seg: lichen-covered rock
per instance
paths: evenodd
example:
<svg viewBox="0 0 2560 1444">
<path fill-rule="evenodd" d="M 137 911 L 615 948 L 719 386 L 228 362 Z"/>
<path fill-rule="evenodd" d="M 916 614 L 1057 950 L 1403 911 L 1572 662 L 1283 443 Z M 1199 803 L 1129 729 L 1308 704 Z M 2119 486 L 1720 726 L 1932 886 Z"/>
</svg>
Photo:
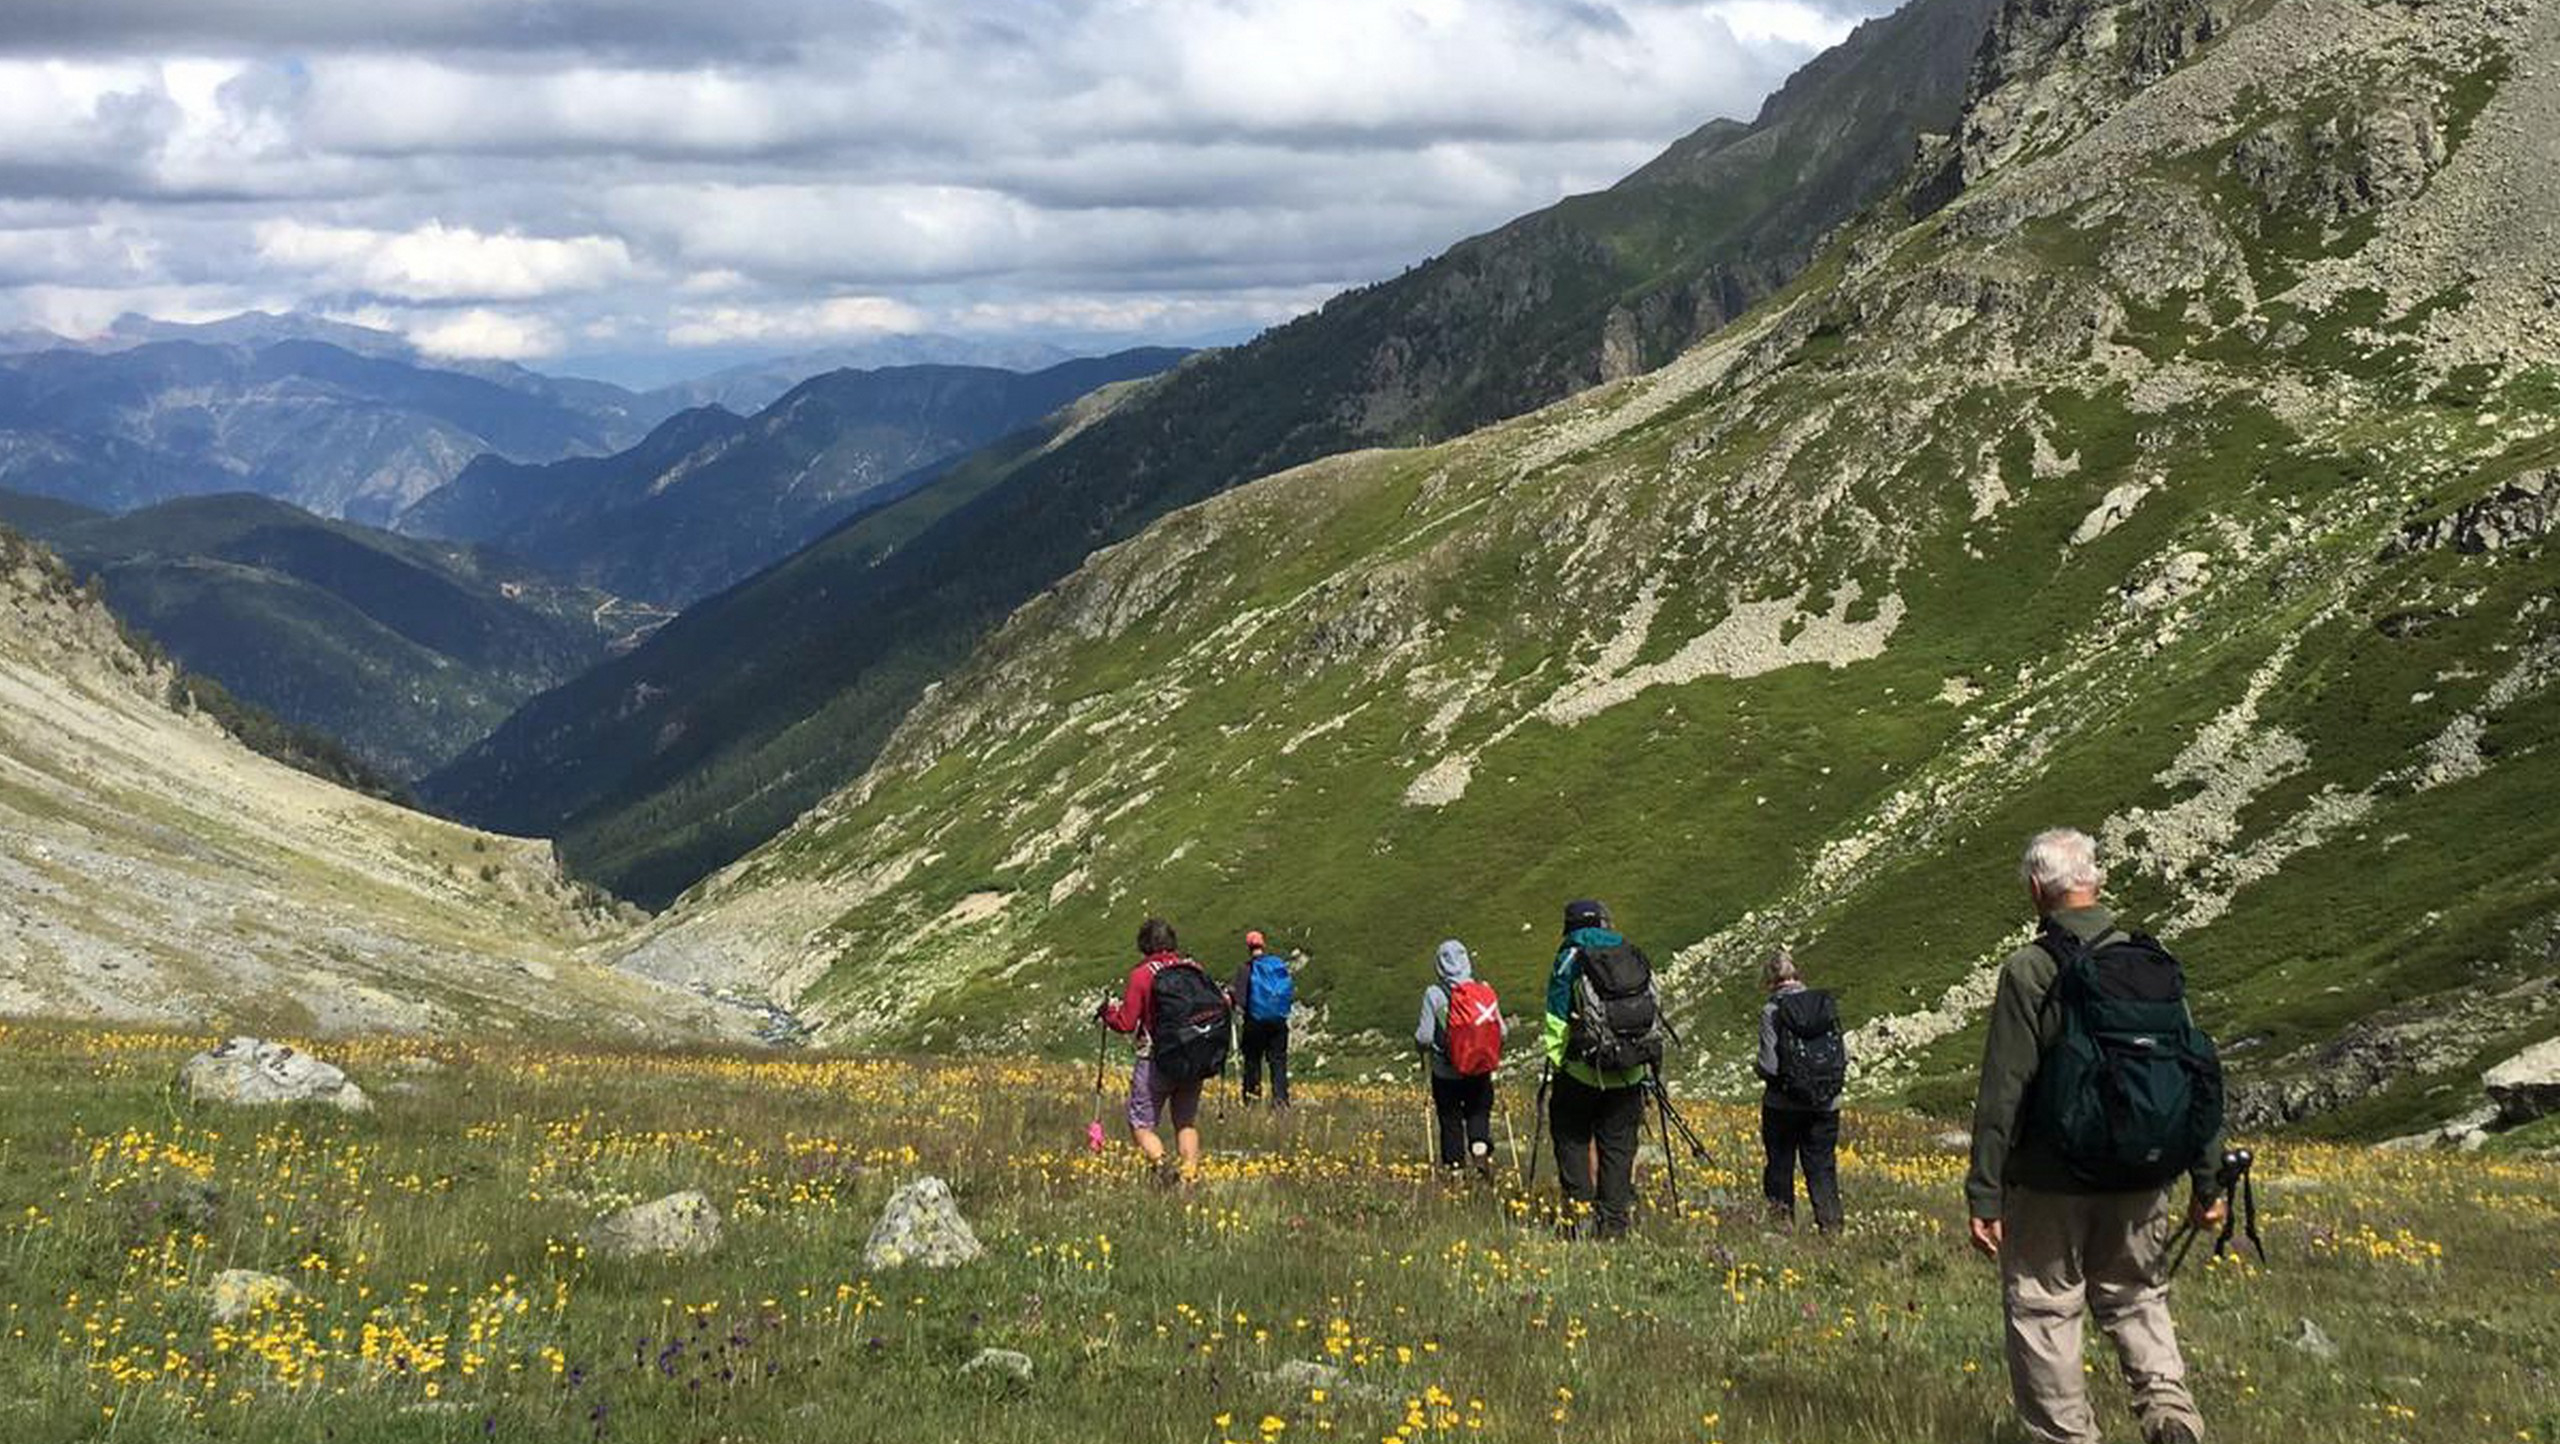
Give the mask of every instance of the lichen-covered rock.
<svg viewBox="0 0 2560 1444">
<path fill-rule="evenodd" d="M 2560 1110 L 2560 1037 L 2543 1042 L 2494 1067 L 2483 1076 L 2483 1084 L 2498 1109 L 2500 1122 L 2507 1126 L 2519 1125 Z"/>
<path fill-rule="evenodd" d="M 369 1112 L 371 1101 L 340 1069 L 291 1046 L 240 1035 L 211 1050 L 195 1054 L 182 1066 L 180 1081 L 193 1101 L 248 1105 L 266 1105 L 311 1102 L 326 1104 L 347 1112 Z"/>
<path fill-rule="evenodd" d="M 1028 1384 L 1034 1376 L 1034 1362 L 1029 1356 L 1018 1351 L 995 1348 L 983 1348 L 960 1369 L 963 1376 L 976 1376 L 1012 1384 Z"/>
<path fill-rule="evenodd" d="M 234 1323 L 253 1314 L 299 1296 L 300 1291 L 289 1281 L 277 1276 L 246 1269 L 223 1269 L 210 1284 L 211 1313 L 215 1322 L 225 1324 Z"/>
<path fill-rule="evenodd" d="M 722 1234 L 721 1217 L 706 1195 L 697 1190 L 686 1190 L 615 1212 L 593 1222 L 584 1233 L 588 1247 L 609 1257 L 684 1256 L 706 1254 L 719 1244 Z"/>
<path fill-rule="evenodd" d="M 925 1175 L 899 1189 L 888 1202 L 869 1239 L 864 1256 L 866 1267 L 877 1270 L 917 1264 L 933 1268 L 951 1267 L 980 1258 L 985 1251 L 955 1203 L 947 1184 L 938 1178 Z"/>
</svg>

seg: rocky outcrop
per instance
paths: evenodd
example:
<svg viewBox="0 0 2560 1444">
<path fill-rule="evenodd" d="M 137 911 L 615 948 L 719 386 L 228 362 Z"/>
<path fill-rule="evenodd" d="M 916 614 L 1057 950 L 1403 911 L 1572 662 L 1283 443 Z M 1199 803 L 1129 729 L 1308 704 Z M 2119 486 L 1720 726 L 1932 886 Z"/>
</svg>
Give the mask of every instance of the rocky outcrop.
<svg viewBox="0 0 2560 1444">
<path fill-rule="evenodd" d="M 2103 116 L 2126 93 L 2157 82 L 2185 63 L 2230 25 L 2230 0 L 2007 0 L 1974 66 L 1971 98 L 1960 140 L 1962 177 L 1970 185 L 2023 153 L 2062 143 Z"/>
<path fill-rule="evenodd" d="M 2471 1065 L 2485 1041 L 2560 1010 L 2560 980 L 2546 977 L 2504 990 L 2428 1001 L 2394 1017 L 2372 1019 L 2354 1025 L 2306 1057 L 2289 1059 L 2234 1085 L 2227 1108 L 2233 1127 L 2246 1130 L 2295 1122 L 2351 1105 L 2407 1077 L 2452 1074 Z M 2459 1142 L 2495 1122 L 2490 1110 L 2485 1108 L 2439 1129 L 2412 1136 L 2405 1147 Z M 2560 1050 L 2545 1054 L 2545 1062 L 2560 1060 Z"/>
<path fill-rule="evenodd" d="M 2435 520 L 2407 524 L 2385 553 L 2387 557 L 2447 548 L 2469 555 L 2495 553 L 2537 542 L 2549 535 L 2560 518 L 2560 471 L 2545 470 L 2521 475 L 2502 485 L 2495 493 Z"/>
<path fill-rule="evenodd" d="M 242 1105 L 320 1103 L 347 1112 L 368 1112 L 372 1105 L 361 1089 L 339 1068 L 288 1045 L 240 1035 L 214 1049 L 194 1055 L 181 1068 L 180 1083 L 194 1101 Z"/>
<path fill-rule="evenodd" d="M 2513 1127 L 2560 1111 L 2560 1037 L 2545 1041 L 2492 1068 L 2482 1077 L 2483 1086 L 2497 1109 L 2498 1124 Z"/>
<path fill-rule="evenodd" d="M 980 1258 L 985 1251 L 956 1205 L 947 1183 L 936 1177 L 924 1176 L 899 1189 L 889 1201 L 873 1230 L 864 1252 L 865 1267 L 878 1271 L 913 1264 L 936 1269 L 953 1267 Z"/>
<path fill-rule="evenodd" d="M 2286 224 L 2313 224 L 2332 236 L 2341 223 L 2417 196 L 2449 154 L 2432 100 L 2406 97 L 2307 124 L 2296 121 L 2272 124 L 2248 134 L 2235 146 L 2229 163 L 2233 174 L 2258 198 L 2265 214 Z"/>
<path fill-rule="evenodd" d="M 719 1245 L 722 1235 L 722 1218 L 705 1194 L 697 1190 L 686 1190 L 609 1214 L 588 1226 L 584 1236 L 589 1248 L 605 1256 L 619 1258 L 691 1256 L 709 1253 Z"/>
</svg>

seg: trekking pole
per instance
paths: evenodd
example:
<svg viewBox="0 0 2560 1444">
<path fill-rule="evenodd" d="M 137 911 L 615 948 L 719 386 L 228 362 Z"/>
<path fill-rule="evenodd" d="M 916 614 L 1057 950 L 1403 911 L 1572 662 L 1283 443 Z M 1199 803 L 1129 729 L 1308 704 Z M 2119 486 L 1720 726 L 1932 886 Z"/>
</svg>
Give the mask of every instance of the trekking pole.
<svg viewBox="0 0 2560 1444">
<path fill-rule="evenodd" d="M 1651 1074 L 1651 1087 L 1657 1106 L 1657 1128 L 1663 1150 L 1666 1192 L 1669 1200 L 1669 1211 L 1675 1219 L 1681 1215 L 1681 1201 L 1677 1182 L 1676 1155 L 1672 1145 L 1669 1104 L 1667 1091 L 1657 1066 Z"/>
<path fill-rule="evenodd" d="M 1548 1103 L 1553 1071 L 1552 1064 L 1542 1064 L 1538 1086 L 1533 1096 L 1533 1130 L 1524 1188 L 1534 1189 L 1542 1151 L 1541 1145 L 1546 1126 Z"/>
<path fill-rule="evenodd" d="M 1086 1144 L 1090 1152 L 1100 1153 L 1106 1148 L 1106 1136 L 1102 1121 L 1104 1089 L 1104 1076 L 1109 1040 L 1109 1031 L 1097 1017 L 1096 1023 L 1098 1039 L 1093 1092 L 1092 1117 L 1086 1133 Z"/>
<path fill-rule="evenodd" d="M 1712 1166 L 1714 1160 L 1711 1151 L 1687 1120 L 1670 1102 L 1666 1086 L 1662 1084 L 1657 1073 L 1654 1085 L 1656 1099 L 1671 1129 L 1688 1148 L 1694 1162 L 1704 1166 Z"/>
<path fill-rule="evenodd" d="M 2227 1151 L 2217 1172 L 2217 1184 L 2226 1203 L 2226 1215 L 2218 1233 L 2212 1256 L 2218 1258 L 2230 1249 L 2235 1230 L 2240 1228 L 2263 1264 L 2267 1256 L 2259 1233 L 2252 1169 L 2255 1155 L 2247 1148 Z M 2202 1232 L 2191 1218 L 2173 1236 L 2168 1266 L 2161 1276 L 2164 1283 L 2176 1276 Z"/>
</svg>

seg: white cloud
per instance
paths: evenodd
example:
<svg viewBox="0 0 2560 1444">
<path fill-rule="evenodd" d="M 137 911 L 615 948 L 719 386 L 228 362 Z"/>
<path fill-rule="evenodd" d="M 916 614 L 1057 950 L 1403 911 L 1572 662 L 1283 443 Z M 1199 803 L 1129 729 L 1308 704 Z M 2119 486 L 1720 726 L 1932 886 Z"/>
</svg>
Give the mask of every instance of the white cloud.
<svg viewBox="0 0 2560 1444">
<path fill-rule="evenodd" d="M 1781 45 L 1811 51 L 1837 44 L 1852 28 L 1857 17 L 1844 15 L 1795 0 L 1717 0 L 1705 7 L 1705 12 L 1723 24 L 1736 39 L 1747 45 Z"/>
<path fill-rule="evenodd" d="M 18 286 L 9 291 L 7 311 L 12 324 L 33 326 L 75 339 L 101 335 L 115 319 L 130 313 L 172 321 L 193 323 L 215 320 L 249 310 L 290 310 L 291 293 L 258 290 L 225 284 L 68 285 L 47 283 Z"/>
<path fill-rule="evenodd" d="M 477 308 L 412 323 L 404 329 L 411 342 L 430 356 L 463 359 L 529 360 L 559 353 L 563 346 L 559 328 L 544 318 Z"/>
<path fill-rule="evenodd" d="M 922 309 L 882 296 L 833 296 L 815 302 L 757 306 L 735 305 L 679 308 L 665 336 L 670 345 L 688 348 L 741 344 L 794 344 L 851 337 L 917 333 L 928 329 L 929 319 Z"/>
<path fill-rule="evenodd" d="M 254 229 L 259 257 L 281 268 L 302 272 L 328 287 L 417 301 L 522 300 L 596 289 L 633 277 L 635 269 L 628 246 L 618 237 L 584 236 L 558 239 L 487 233 L 434 221 L 398 234 L 357 227 L 315 226 L 286 218 L 261 222 Z"/>
<path fill-rule="evenodd" d="M 63 0 L 0 25 L 0 324 L 111 320 L 111 304 L 192 316 L 222 301 L 381 314 L 453 355 L 536 355 L 562 343 L 778 345 L 916 327 L 1183 336 L 1277 320 L 1337 287 L 1373 280 L 1564 194 L 1606 185 L 1713 115 L 1748 115 L 1783 74 L 1889 0 L 748 0 L 379 0 Z"/>
</svg>

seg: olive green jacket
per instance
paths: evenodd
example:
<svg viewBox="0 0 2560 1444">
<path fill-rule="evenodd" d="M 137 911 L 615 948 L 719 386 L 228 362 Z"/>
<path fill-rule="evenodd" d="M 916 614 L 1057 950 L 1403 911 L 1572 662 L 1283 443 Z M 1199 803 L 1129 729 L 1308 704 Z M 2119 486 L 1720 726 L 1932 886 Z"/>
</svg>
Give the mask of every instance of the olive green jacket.
<svg viewBox="0 0 2560 1444">
<path fill-rule="evenodd" d="M 2048 1142 L 2021 1132 L 2025 1104 L 2043 1053 L 2060 1036 L 2061 1018 L 2043 1007 L 2060 969 L 2045 949 L 2031 943 L 2011 954 L 2002 965 L 1985 1043 L 1973 1123 L 1970 1168 L 1964 1185 L 1970 1216 L 1981 1220 L 2002 1218 L 2004 1189 L 2011 1186 L 2056 1193 L 2086 1193 Z M 2057 911 L 2051 918 L 2083 941 L 2095 940 L 2114 930 L 2115 918 L 2104 906 Z M 2213 1198 L 2223 1140 L 2218 1136 L 2190 1174 L 2197 1200 Z"/>
</svg>

